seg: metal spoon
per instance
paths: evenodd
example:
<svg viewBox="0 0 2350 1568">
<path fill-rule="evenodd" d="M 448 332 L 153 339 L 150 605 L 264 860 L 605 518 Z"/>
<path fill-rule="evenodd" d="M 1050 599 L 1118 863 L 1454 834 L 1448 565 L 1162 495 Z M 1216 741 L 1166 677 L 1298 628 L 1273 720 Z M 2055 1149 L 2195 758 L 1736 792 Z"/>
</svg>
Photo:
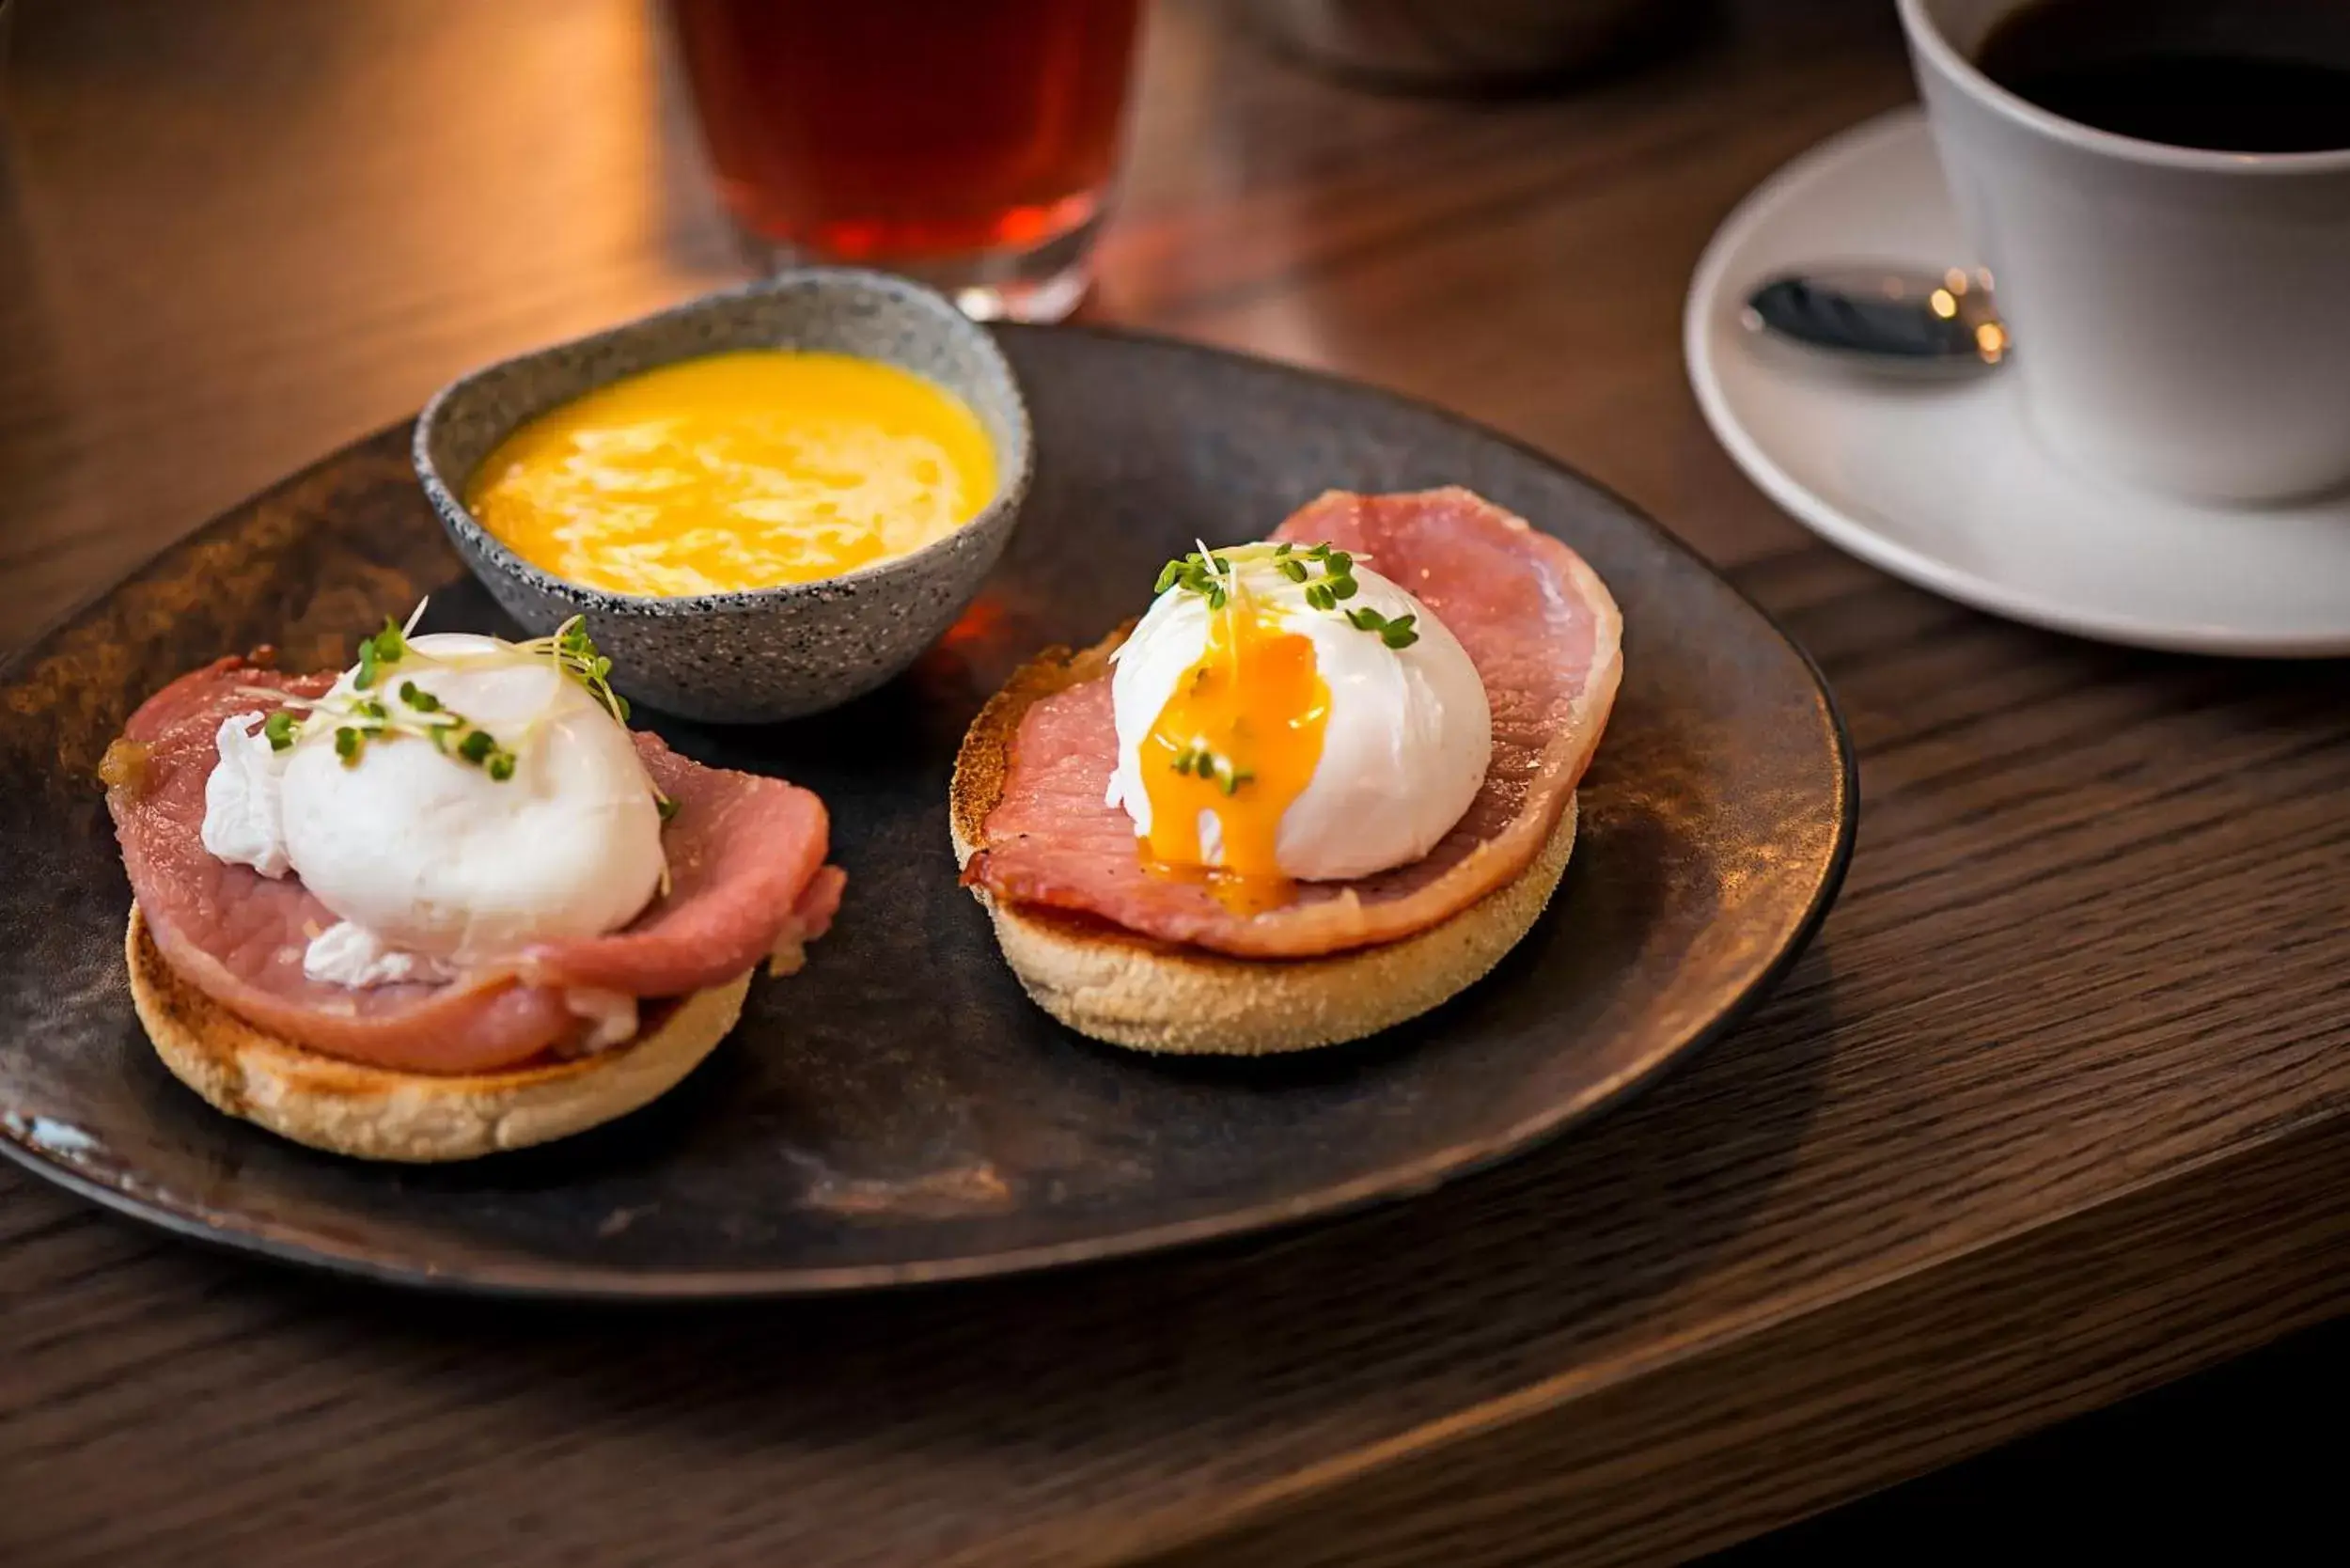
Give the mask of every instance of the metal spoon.
<svg viewBox="0 0 2350 1568">
<path fill-rule="evenodd" d="M 1851 263 L 1773 276 L 1751 292 L 1741 319 L 1749 330 L 1778 336 L 1810 348 L 1877 368 L 1928 373 L 1961 373 L 1997 367 L 2013 352 L 2013 343 L 1996 310 L 1989 273 L 1951 268 L 1937 274 L 1888 264 Z"/>
</svg>

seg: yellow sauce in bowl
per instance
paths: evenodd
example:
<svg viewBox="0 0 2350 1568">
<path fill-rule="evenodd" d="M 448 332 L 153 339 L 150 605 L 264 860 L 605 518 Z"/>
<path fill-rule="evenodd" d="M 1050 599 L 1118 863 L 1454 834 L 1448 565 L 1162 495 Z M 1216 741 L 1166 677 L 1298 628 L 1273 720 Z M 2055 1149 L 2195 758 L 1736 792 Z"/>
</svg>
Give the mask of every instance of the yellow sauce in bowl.
<svg viewBox="0 0 2350 1568">
<path fill-rule="evenodd" d="M 525 560 L 556 577 L 608 592 L 673 596 L 744 590 L 818 580 L 908 554 L 952 533 L 984 510 L 997 485 L 994 448 L 975 414 L 955 396 L 899 368 L 844 354 L 759 350 L 719 353 L 660 368 L 602 387 L 529 421 L 501 442 L 469 480 L 465 504 L 486 530 Z"/>
</svg>

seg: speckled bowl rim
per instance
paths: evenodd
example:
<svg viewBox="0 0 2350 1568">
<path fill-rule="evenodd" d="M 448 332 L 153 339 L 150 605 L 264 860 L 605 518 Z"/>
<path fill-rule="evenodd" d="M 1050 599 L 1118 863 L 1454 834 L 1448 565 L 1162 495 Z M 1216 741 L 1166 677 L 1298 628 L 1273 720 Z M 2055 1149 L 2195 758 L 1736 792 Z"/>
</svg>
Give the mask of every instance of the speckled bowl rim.
<svg viewBox="0 0 2350 1568">
<path fill-rule="evenodd" d="M 780 272 L 750 283 L 707 293 L 606 327 L 476 366 L 435 391 L 416 416 L 411 457 L 425 495 L 446 525 L 462 519 L 471 535 L 460 544 L 474 544 L 502 571 L 542 592 L 603 615 L 645 618 L 758 613 L 792 602 L 822 601 L 849 588 L 957 553 L 1023 503 L 1034 472 L 1033 423 L 1018 378 L 993 335 L 936 290 L 903 277 L 869 269 L 806 266 Z M 982 361 L 1000 373 L 1009 394 L 1007 449 L 998 447 L 996 486 L 987 505 L 953 530 L 916 550 L 825 577 L 761 588 L 672 596 L 612 592 L 554 574 L 522 557 L 480 523 L 444 477 L 431 454 L 431 441 L 446 405 L 486 377 L 506 368 L 583 347 L 634 336 L 666 323 L 724 309 L 744 300 L 788 293 L 813 288 L 875 292 L 932 313 L 945 335 L 967 337 Z M 646 370 L 728 351 L 707 347 L 596 382 L 574 398 Z M 559 400 L 505 428 L 496 441 L 556 406 Z"/>
</svg>

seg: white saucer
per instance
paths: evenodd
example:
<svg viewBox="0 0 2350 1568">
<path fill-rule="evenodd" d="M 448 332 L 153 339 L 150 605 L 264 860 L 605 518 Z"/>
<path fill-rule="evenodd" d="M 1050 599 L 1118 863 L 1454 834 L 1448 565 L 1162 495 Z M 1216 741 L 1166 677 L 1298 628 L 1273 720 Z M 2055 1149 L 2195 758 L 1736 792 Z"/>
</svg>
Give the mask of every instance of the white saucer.
<svg viewBox="0 0 2350 1568">
<path fill-rule="evenodd" d="M 1970 263 L 1920 112 L 1907 108 L 1855 127 L 1796 159 L 1751 194 L 1717 231 L 1695 274 L 1684 315 L 1684 352 L 1695 392 L 1713 431 L 1748 476 L 1781 506 L 1830 542 L 1912 583 L 1993 613 L 2077 635 L 2138 646 L 2208 652 L 2303 656 L 2350 653 L 2350 494 L 2285 508 L 2229 509 L 2180 501 L 2074 469 L 2046 452 L 2024 424 L 2013 377 L 2002 371 L 1956 384 L 1901 381 L 1848 369 L 1789 346 L 1757 341 L 1738 321 L 1745 295 L 1770 273 L 1829 260 L 1892 259 L 1929 265 Z"/>
</svg>

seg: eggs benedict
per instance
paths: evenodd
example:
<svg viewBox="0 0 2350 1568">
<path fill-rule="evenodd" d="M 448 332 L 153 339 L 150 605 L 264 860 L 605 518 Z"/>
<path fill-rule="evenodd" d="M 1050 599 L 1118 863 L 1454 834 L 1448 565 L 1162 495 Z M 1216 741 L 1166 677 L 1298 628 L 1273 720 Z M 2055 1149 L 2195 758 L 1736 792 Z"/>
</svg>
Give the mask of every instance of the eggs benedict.
<svg viewBox="0 0 2350 1568">
<path fill-rule="evenodd" d="M 102 773 L 135 897 L 127 948 L 135 1006 L 166 1066 L 218 1106 L 314 1146 L 379 1158 L 446 1160 L 539 1141 L 604 1121 L 656 1096 L 688 1072 L 733 1025 L 759 961 L 788 970 L 829 922 L 843 879 L 822 862 L 829 834 L 821 802 L 781 781 L 701 768 L 626 727 L 627 706 L 581 625 L 525 644 L 468 634 L 409 635 L 415 619 L 365 639 L 351 668 L 314 676 L 284 676 L 265 658 L 225 660 L 178 680 L 140 708 L 108 753 Z"/>
<path fill-rule="evenodd" d="M 1018 672 L 966 734 L 950 792 L 953 835 L 964 882 L 989 912 L 1000 945 L 1029 995 L 1070 1027 L 1111 1043 L 1159 1051 L 1255 1054 L 1351 1041 L 1427 1011 L 1481 977 L 1531 927 L 1559 882 L 1574 840 L 1576 785 L 1602 734 L 1621 674 L 1621 616 L 1602 582 L 1567 545 L 1468 492 L 1455 489 L 1391 495 L 1328 494 L 1302 509 L 1265 542 L 1191 554 L 1167 565 L 1141 621 L 1088 651 L 1049 650 Z"/>
</svg>

